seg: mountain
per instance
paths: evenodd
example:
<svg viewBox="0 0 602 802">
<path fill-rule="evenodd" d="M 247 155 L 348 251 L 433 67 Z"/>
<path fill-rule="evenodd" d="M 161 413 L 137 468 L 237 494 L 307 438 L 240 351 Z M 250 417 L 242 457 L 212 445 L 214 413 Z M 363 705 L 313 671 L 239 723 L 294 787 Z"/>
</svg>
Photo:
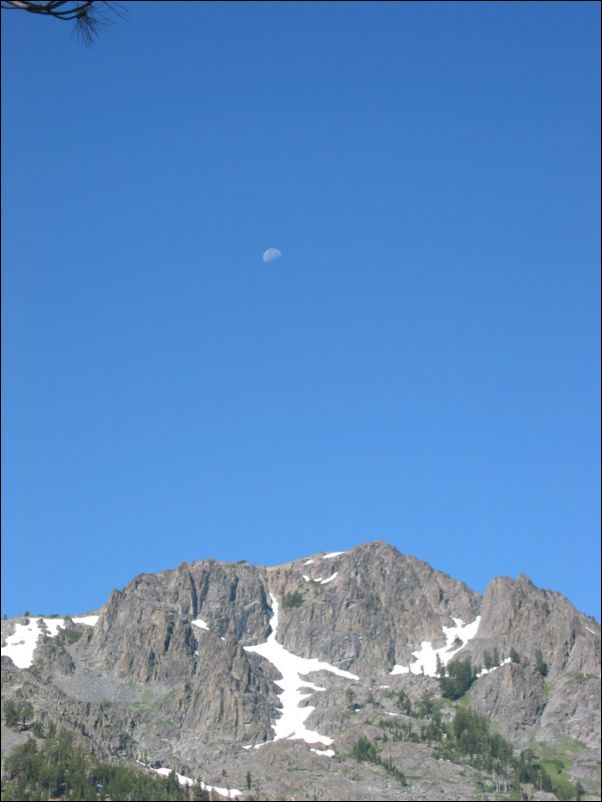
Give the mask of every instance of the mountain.
<svg viewBox="0 0 602 802">
<path fill-rule="evenodd" d="M 513 799 L 600 798 L 600 626 L 557 592 L 536 588 L 527 577 L 493 579 L 482 596 L 465 585 L 383 542 L 371 542 L 344 552 L 314 554 L 274 568 L 206 559 L 156 574 L 143 574 L 113 593 L 100 611 L 75 618 L 38 617 L 2 621 L 3 750 L 30 739 L 41 738 L 56 725 L 74 733 L 77 743 L 96 757 L 160 774 L 177 771 L 181 785 L 199 779 L 215 798 L 381 800 Z M 28 704 L 27 716 L 13 713 Z"/>
</svg>

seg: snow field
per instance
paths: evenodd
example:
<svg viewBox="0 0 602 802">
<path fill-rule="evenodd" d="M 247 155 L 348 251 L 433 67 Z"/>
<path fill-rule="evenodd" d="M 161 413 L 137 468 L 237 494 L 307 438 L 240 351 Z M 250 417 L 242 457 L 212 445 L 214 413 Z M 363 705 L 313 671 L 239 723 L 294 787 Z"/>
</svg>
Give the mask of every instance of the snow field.
<svg viewBox="0 0 602 802">
<path fill-rule="evenodd" d="M 461 619 L 453 618 L 454 625 L 450 627 L 443 627 L 443 632 L 446 639 L 445 645 L 438 649 L 433 649 L 431 641 L 423 641 L 420 648 L 411 654 L 417 659 L 408 666 L 395 665 L 390 674 L 403 674 L 407 673 L 420 674 L 433 677 L 437 676 L 437 658 L 438 656 L 442 665 L 446 665 L 477 633 L 481 618 L 479 615 L 471 624 L 464 624 Z M 460 645 L 455 645 L 457 639 Z"/>
<path fill-rule="evenodd" d="M 15 624 L 15 632 L 6 639 L 6 645 L 1 648 L 1 655 L 9 657 L 17 668 L 29 668 L 33 663 L 33 655 L 41 633 L 55 638 L 60 629 L 65 629 L 65 618 L 30 617 L 28 624 L 20 623 Z M 72 622 L 93 626 L 97 623 L 99 615 L 73 617 Z"/>
<path fill-rule="evenodd" d="M 247 651 L 258 654 L 273 664 L 282 676 L 282 680 L 277 680 L 276 684 L 282 689 L 282 693 L 278 695 L 282 706 L 279 718 L 272 726 L 275 734 L 274 741 L 282 739 L 300 739 L 309 744 L 321 743 L 326 746 L 332 745 L 333 739 L 306 728 L 305 721 L 315 708 L 311 706 L 300 707 L 302 701 L 312 695 L 303 690 L 324 691 L 324 688 L 302 679 L 302 675 L 323 670 L 348 679 L 359 680 L 358 676 L 314 658 L 302 658 L 291 653 L 276 641 L 279 606 L 274 596 L 270 594 L 273 613 L 271 621 L 272 631 L 265 643 L 243 648 Z"/>
</svg>

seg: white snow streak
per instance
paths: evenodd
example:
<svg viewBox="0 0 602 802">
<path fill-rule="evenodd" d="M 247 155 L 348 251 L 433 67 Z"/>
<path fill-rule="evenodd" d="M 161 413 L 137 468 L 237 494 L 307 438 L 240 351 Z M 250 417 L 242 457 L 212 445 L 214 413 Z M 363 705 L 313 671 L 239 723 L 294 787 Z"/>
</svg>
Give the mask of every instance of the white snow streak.
<svg viewBox="0 0 602 802">
<path fill-rule="evenodd" d="M 589 632 L 594 635 L 595 635 L 599 634 L 597 633 L 593 630 L 587 626 L 585 626 L 585 629 Z"/>
<path fill-rule="evenodd" d="M 314 563 L 314 561 L 313 559 L 309 559 L 302 564 L 305 566 Z"/>
<path fill-rule="evenodd" d="M 14 633 L 6 638 L 6 645 L 1 648 L 1 655 L 9 657 L 17 668 L 29 668 L 33 663 L 33 655 L 41 633 L 55 638 L 60 629 L 65 629 L 65 618 L 29 617 L 29 623 L 16 623 Z M 71 619 L 75 622 L 93 626 L 97 621 L 99 616 L 85 616 Z"/>
<path fill-rule="evenodd" d="M 476 674 L 476 677 L 479 678 L 486 675 L 511 662 L 511 657 L 506 657 L 499 665 L 488 668 L 484 668 Z"/>
<path fill-rule="evenodd" d="M 337 571 L 330 576 L 326 578 L 322 578 L 322 576 L 316 578 L 312 578 L 305 574 L 301 575 L 306 582 L 313 582 L 322 584 L 326 584 L 334 580 L 338 575 Z"/>
<path fill-rule="evenodd" d="M 329 757 L 333 757 L 335 754 L 334 750 L 330 749 L 320 750 L 314 748 L 310 748 L 310 750 L 318 755 Z"/>
<path fill-rule="evenodd" d="M 201 618 L 191 621 L 191 624 L 199 628 L 209 631 L 209 628 L 208 624 Z"/>
<path fill-rule="evenodd" d="M 204 791 L 216 793 L 221 796 L 232 799 L 242 795 L 242 791 L 235 789 L 231 789 L 214 786 L 199 781 L 199 784 Z M 175 772 L 178 783 L 182 786 L 193 786 L 196 784 L 195 780 Z M 171 772 L 170 768 L 163 767 L 151 770 L 162 776 L 167 777 Z"/>
<path fill-rule="evenodd" d="M 333 558 L 341 554 L 347 553 L 344 551 L 334 551 L 336 552 L 332 552 L 322 555 L 322 559 L 328 559 Z"/>
<path fill-rule="evenodd" d="M 423 641 L 420 648 L 411 654 L 417 659 L 409 666 L 395 665 L 390 674 L 397 674 L 412 673 L 435 677 L 437 668 L 437 655 L 442 665 L 446 665 L 477 633 L 480 622 L 480 615 L 471 624 L 464 624 L 461 619 L 453 618 L 454 626 L 442 628 L 446 639 L 446 644 L 438 649 L 433 649 L 431 641 Z M 460 645 L 455 645 L 457 638 Z"/>
<path fill-rule="evenodd" d="M 100 615 L 86 615 L 88 616 L 72 617 L 72 621 L 76 624 L 83 624 L 89 626 L 95 626 L 99 619 Z"/>
<path fill-rule="evenodd" d="M 302 693 L 300 689 L 309 689 L 313 691 L 324 691 L 325 689 L 301 678 L 302 675 L 317 671 L 324 670 L 349 679 L 358 680 L 358 676 L 330 665 L 315 658 L 302 658 L 291 653 L 276 641 L 278 622 L 278 602 L 270 593 L 273 612 L 271 623 L 272 631 L 265 643 L 253 646 L 244 646 L 246 651 L 257 653 L 273 664 L 283 677 L 275 683 L 283 690 L 279 697 L 282 707 L 280 716 L 272 726 L 275 734 L 274 741 L 282 739 L 300 739 L 310 744 L 319 743 L 329 746 L 334 740 L 306 728 L 304 723 L 315 708 L 311 706 L 300 707 L 301 702 L 312 694 Z"/>
</svg>

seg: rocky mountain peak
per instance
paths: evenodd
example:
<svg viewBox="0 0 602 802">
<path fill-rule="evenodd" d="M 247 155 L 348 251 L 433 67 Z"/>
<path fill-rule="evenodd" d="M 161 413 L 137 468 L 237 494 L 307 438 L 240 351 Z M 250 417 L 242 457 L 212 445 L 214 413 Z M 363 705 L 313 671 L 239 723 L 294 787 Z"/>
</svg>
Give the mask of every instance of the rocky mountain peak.
<svg viewBox="0 0 602 802">
<path fill-rule="evenodd" d="M 45 719 L 57 718 L 81 733 L 102 752 L 113 749 L 142 762 L 143 755 L 151 755 L 156 765 L 206 775 L 220 766 L 240 779 L 248 771 L 263 777 L 278 776 L 280 794 L 289 780 L 285 767 L 295 759 L 321 773 L 333 754 L 347 754 L 359 737 L 382 739 L 399 718 L 397 759 L 439 770 L 427 752 L 418 760 L 417 744 L 400 736 L 416 726 L 411 712 L 429 693 L 449 719 L 453 714 L 453 694 L 445 696 L 444 676 L 454 674 L 454 665 L 469 665 L 469 706 L 517 746 L 566 739 L 587 754 L 600 746 L 600 626 L 558 593 L 537 588 L 526 576 L 494 578 L 481 596 L 464 584 L 380 540 L 338 552 L 321 552 L 270 567 L 203 559 L 158 573 L 138 575 L 122 589 L 113 591 L 98 616 L 35 622 L 2 622 L 6 696 L 24 693 L 35 700 Z M 374 797 L 361 782 L 358 797 L 343 779 L 324 798 L 400 798 L 387 780 Z M 418 784 L 409 798 L 441 798 Z M 22 637 L 32 657 L 17 658 Z M 459 798 L 472 798 L 463 779 Z"/>
</svg>

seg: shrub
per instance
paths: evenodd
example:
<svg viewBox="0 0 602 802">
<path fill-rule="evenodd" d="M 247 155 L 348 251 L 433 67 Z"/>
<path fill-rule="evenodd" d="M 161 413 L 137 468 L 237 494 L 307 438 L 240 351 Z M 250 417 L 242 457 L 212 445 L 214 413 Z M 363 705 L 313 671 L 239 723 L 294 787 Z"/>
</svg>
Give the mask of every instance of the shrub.
<svg viewBox="0 0 602 802">
<path fill-rule="evenodd" d="M 78 630 L 74 629 L 63 629 L 60 634 L 61 640 L 65 641 L 70 644 L 78 641 L 82 636 L 82 632 Z"/>
<path fill-rule="evenodd" d="M 385 770 L 399 781 L 402 786 L 407 786 L 407 781 L 404 774 L 396 768 L 391 758 L 381 759 L 377 751 L 374 743 L 364 736 L 361 736 L 354 744 L 352 748 L 352 756 L 359 761 L 370 762 L 382 766 Z"/>
<path fill-rule="evenodd" d="M 412 716 L 412 706 L 411 701 L 409 697 L 405 691 L 401 690 L 397 697 L 397 704 L 400 709 L 407 715 Z"/>
<path fill-rule="evenodd" d="M 451 700 L 456 700 L 463 696 L 468 690 L 476 678 L 475 672 L 469 660 L 452 662 L 448 667 L 448 677 L 444 677 L 440 680 L 443 696 Z"/>
<path fill-rule="evenodd" d="M 541 676 L 543 677 L 547 676 L 548 672 L 548 668 L 547 664 L 544 660 L 542 651 L 539 648 L 536 652 L 536 669 Z"/>
<path fill-rule="evenodd" d="M 291 609 L 300 607 L 303 603 L 304 599 L 301 593 L 297 591 L 285 594 L 282 605 L 284 609 Z"/>
<path fill-rule="evenodd" d="M 364 736 L 361 736 L 353 745 L 352 750 L 352 754 L 355 760 L 376 763 L 380 763 L 374 743 Z"/>
</svg>

